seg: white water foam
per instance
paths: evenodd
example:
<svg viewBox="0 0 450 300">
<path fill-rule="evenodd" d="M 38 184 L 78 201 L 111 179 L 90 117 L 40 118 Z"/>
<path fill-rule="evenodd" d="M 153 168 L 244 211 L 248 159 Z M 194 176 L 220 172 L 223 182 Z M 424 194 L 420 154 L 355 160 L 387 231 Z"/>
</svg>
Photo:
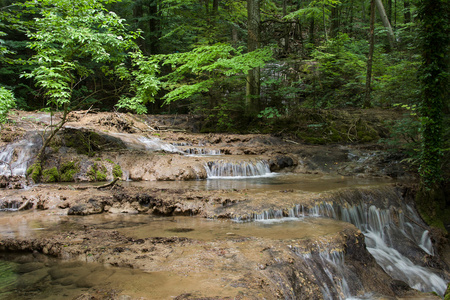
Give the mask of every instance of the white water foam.
<svg viewBox="0 0 450 300">
<path fill-rule="evenodd" d="M 156 151 L 164 151 L 174 153 L 184 153 L 184 152 L 180 150 L 175 146 L 171 144 L 164 142 L 158 138 L 153 138 L 139 137 L 138 140 L 139 141 L 144 144 L 147 150 Z"/>
<path fill-rule="evenodd" d="M 271 172 L 268 162 L 264 160 L 247 161 L 233 162 L 221 160 L 217 161 L 211 161 L 204 164 L 208 179 L 225 179 L 230 178 L 234 179 L 241 178 L 270 177 L 276 174 Z"/>
<path fill-rule="evenodd" d="M 36 144 L 30 139 L 22 140 L 17 142 L 9 144 L 4 148 L 0 152 L 0 175 L 5 175 L 7 176 L 12 175 L 25 176 L 30 161 L 33 157 L 34 153 L 36 150 Z"/>
</svg>

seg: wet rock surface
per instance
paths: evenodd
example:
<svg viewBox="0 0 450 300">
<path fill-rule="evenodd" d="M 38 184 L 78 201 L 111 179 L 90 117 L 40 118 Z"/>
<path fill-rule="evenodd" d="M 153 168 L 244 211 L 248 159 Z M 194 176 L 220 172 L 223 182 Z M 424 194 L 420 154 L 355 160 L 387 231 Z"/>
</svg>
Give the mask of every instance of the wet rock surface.
<svg viewBox="0 0 450 300">
<path fill-rule="evenodd" d="M 252 234 L 239 234 L 233 226 L 213 238 L 203 238 L 212 232 L 220 232 L 222 224 L 202 234 L 194 225 L 181 226 L 178 217 L 183 216 L 205 220 L 250 222 L 258 218 L 301 218 L 318 214 L 341 220 L 344 208 L 361 206 L 392 210 L 393 223 L 400 224 L 402 214 L 410 200 L 410 190 L 398 182 L 412 179 L 400 156 L 394 156 L 375 145 L 336 145 L 318 146 L 301 144 L 287 136 L 254 134 L 199 134 L 200 120 L 190 116 L 136 116 L 128 114 L 73 112 L 66 127 L 47 151 L 46 170 L 56 169 L 55 183 L 32 185 L 22 176 L 7 174 L 0 175 L 0 210 L 22 210 L 17 212 L 0 212 L 0 225 L 6 229 L 0 239 L 1 254 L 26 251 L 45 254 L 69 261 L 81 261 L 155 273 L 168 281 L 176 279 L 185 290 L 173 289 L 178 293 L 170 296 L 177 299 L 343 299 L 349 295 L 370 298 L 392 299 L 405 297 L 434 298 L 413 290 L 402 281 L 394 280 L 380 267 L 367 249 L 363 232 L 349 223 L 332 220 L 328 232 L 319 227 L 309 236 L 283 236 L 284 228 L 269 238 L 263 229 L 252 229 Z M 73 299 L 147 299 L 168 298 L 160 294 L 156 298 L 111 287 L 104 290 L 92 290 L 93 284 L 86 279 L 75 279 L 54 267 L 44 270 L 41 261 L 33 261 L 20 266 L 20 274 L 35 274 L 34 282 L 51 277 L 54 285 L 92 288 L 87 292 L 77 291 Z M 397 251 L 409 256 L 417 265 L 430 267 L 449 280 L 445 237 L 435 235 L 441 246 L 439 253 L 425 255 L 416 242 L 405 243 Z M 207 177 L 224 165 L 231 166 L 237 173 L 259 168 L 284 175 L 273 179 L 213 181 Z M 46 115 L 38 113 L 18 120 L 21 134 L 11 135 L 11 140 L 17 141 L 23 132 L 45 126 L 49 121 Z M 141 217 L 163 217 L 174 224 L 159 232 L 145 227 L 150 221 Z M 111 186 L 100 188 L 98 181 L 111 181 L 116 177 L 123 179 Z M 40 220 L 54 218 L 55 225 L 39 225 Z M 31 224 L 38 228 L 28 231 L 18 225 Z M 13 160 L 18 162 L 20 151 L 14 150 Z M 130 217 L 119 224 L 114 218 Z M 29 121 L 36 116 L 40 121 Z M 401 238 L 402 232 L 392 238 Z M 421 220 L 413 220 L 422 226 Z"/>
</svg>

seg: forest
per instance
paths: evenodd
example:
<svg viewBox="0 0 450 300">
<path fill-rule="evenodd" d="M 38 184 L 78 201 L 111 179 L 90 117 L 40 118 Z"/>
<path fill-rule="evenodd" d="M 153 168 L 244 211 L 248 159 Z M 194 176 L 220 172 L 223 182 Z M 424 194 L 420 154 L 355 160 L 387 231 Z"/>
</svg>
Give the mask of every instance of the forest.
<svg viewBox="0 0 450 300">
<path fill-rule="evenodd" d="M 63 111 L 62 127 L 68 112 L 81 109 L 157 114 L 190 114 L 203 116 L 207 122 L 201 132 L 268 133 L 291 131 L 300 139 L 308 143 L 378 142 L 403 154 L 420 175 L 422 188 L 417 200 L 432 215 L 448 202 L 450 132 L 449 127 L 449 0 L 368 0 L 364 1 L 344 0 L 152 0 L 87 0 L 81 1 L 58 0 L 22 1 L 0 0 L 0 123 L 8 122 L 8 113 L 11 109 L 53 111 Z M 341 111 L 370 108 L 382 112 L 388 110 L 401 111 L 404 116 L 395 123 L 385 138 L 376 141 L 368 134 L 342 137 L 330 120 Z M 322 136 L 312 138 L 303 132 L 296 132 L 290 126 L 296 119 L 315 119 L 308 126 L 309 130 L 318 130 Z"/>
</svg>

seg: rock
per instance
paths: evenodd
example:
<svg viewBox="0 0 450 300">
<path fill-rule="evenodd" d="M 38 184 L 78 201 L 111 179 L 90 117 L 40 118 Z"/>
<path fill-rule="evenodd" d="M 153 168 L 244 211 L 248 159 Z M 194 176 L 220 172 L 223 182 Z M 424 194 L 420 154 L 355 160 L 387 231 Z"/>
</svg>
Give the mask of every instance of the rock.
<svg viewBox="0 0 450 300">
<path fill-rule="evenodd" d="M 289 156 L 279 155 L 274 158 L 269 160 L 270 170 L 273 172 L 279 171 L 283 169 L 295 166 L 294 160 Z"/>
<path fill-rule="evenodd" d="M 69 212 L 68 210 L 68 215 L 83 215 L 98 214 L 103 212 L 105 204 L 98 200 L 94 199 L 89 199 L 87 203 L 77 205 L 70 207 Z"/>
</svg>

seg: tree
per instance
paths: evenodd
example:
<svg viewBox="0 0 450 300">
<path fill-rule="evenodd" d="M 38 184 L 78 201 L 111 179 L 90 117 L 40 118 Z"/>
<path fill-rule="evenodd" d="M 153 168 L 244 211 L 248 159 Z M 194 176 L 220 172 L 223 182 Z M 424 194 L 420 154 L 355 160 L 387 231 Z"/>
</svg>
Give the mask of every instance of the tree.
<svg viewBox="0 0 450 300">
<path fill-rule="evenodd" d="M 429 222 L 438 219 L 445 202 L 442 192 L 442 171 L 441 167 L 443 150 L 443 112 L 449 85 L 448 66 L 449 40 L 449 4 L 448 0 L 419 0 L 418 8 L 421 32 L 421 43 L 422 65 L 419 73 L 422 86 L 422 99 L 420 107 L 422 130 L 422 146 L 419 171 L 421 178 L 421 187 L 417 198 L 419 209 L 427 218 Z"/>
<path fill-rule="evenodd" d="M 391 26 L 388 18 L 385 11 L 383 4 L 381 0 L 375 0 L 375 3 L 377 7 L 384 26 L 386 27 L 389 42 L 391 50 L 392 49 L 393 49 L 395 45 L 395 37 Z"/>
<path fill-rule="evenodd" d="M 257 50 L 260 46 L 260 24 L 261 20 L 260 11 L 260 0 L 247 0 L 248 24 L 248 42 L 247 44 L 249 52 Z M 253 69 L 248 71 L 247 79 L 246 96 L 246 105 L 247 111 L 251 114 L 257 112 L 259 108 L 260 86 L 260 69 L 261 68 L 257 67 Z"/>
<path fill-rule="evenodd" d="M 158 89 L 158 81 L 155 76 L 157 66 L 146 61 L 134 41 L 140 34 L 135 32 L 128 32 L 124 21 L 116 14 L 105 9 L 104 5 L 116 1 L 112 0 L 88 0 L 80 2 L 75 2 L 68 0 L 44 0 L 39 2 L 29 1 L 22 5 L 34 10 L 38 15 L 27 30 L 27 34 L 30 40 L 29 47 L 35 54 L 27 61 L 34 66 L 33 71 L 23 76 L 33 79 L 47 101 L 49 108 L 53 110 L 61 110 L 62 114 L 61 120 L 51 128 L 50 133 L 46 136 L 42 147 L 37 156 L 36 162 L 31 169 L 40 170 L 40 166 L 44 158 L 45 149 L 56 134 L 66 124 L 68 112 L 99 100 L 95 98 L 99 91 L 95 85 L 91 88 L 82 85 L 89 77 L 94 77 L 99 70 L 107 77 L 115 77 L 126 82 L 116 91 L 122 95 L 117 105 L 121 108 L 131 109 L 143 114 L 146 110 L 144 104 L 153 100 L 153 96 Z"/>
<path fill-rule="evenodd" d="M 371 99 L 370 101 L 371 95 L 371 87 L 372 73 L 372 69 L 374 49 L 375 39 L 374 40 L 375 33 L 374 35 L 375 23 L 375 0 L 371 0 L 370 5 L 370 21 L 369 44 L 369 50 L 367 64 L 366 81 L 365 90 L 364 107 L 368 108 L 371 104 Z"/>
<path fill-rule="evenodd" d="M 188 52 L 154 56 L 150 60 L 160 64 L 170 66 L 171 72 L 164 76 L 160 77 L 162 83 L 162 87 L 168 92 L 163 98 L 166 104 L 179 100 L 189 98 L 196 94 L 207 92 L 216 82 L 221 77 L 247 73 L 256 68 L 260 68 L 267 61 L 272 58 L 272 51 L 268 48 L 261 48 L 251 52 L 244 53 L 242 48 L 236 49 L 228 44 L 220 44 L 198 47 Z"/>
</svg>

